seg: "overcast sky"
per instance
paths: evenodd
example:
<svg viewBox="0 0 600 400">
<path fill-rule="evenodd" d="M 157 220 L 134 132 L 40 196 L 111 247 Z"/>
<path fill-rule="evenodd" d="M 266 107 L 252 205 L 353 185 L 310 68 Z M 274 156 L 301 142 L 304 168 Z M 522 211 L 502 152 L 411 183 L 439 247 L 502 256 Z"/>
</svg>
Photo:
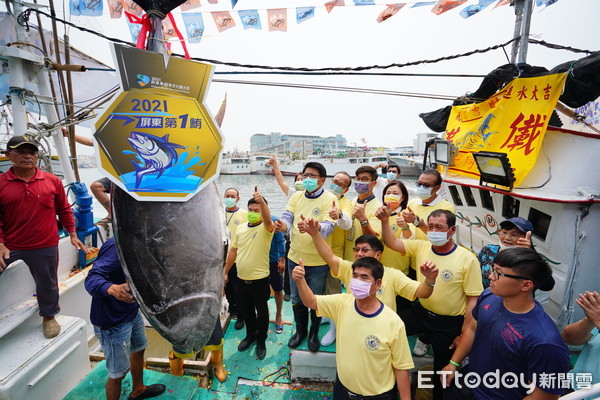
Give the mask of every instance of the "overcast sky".
<svg viewBox="0 0 600 400">
<path fill-rule="evenodd" d="M 410 4 L 383 23 L 377 23 L 376 18 L 386 5 L 356 7 L 351 0 L 346 0 L 346 7 L 336 7 L 329 15 L 323 6 L 325 1 L 240 0 L 232 13 L 237 26 L 222 33 L 218 32 L 208 11 L 231 10 L 230 0 L 220 0 L 220 4 L 210 6 L 206 0 L 201 0 L 202 7 L 192 11 L 204 13 L 205 35 L 200 44 L 188 45 L 192 56 L 246 64 L 318 68 L 325 67 L 351 67 L 400 63 L 442 57 L 500 44 L 512 38 L 514 27 L 514 8 L 507 5 L 493 9 L 494 4 L 471 18 L 464 19 L 458 14 L 464 5 L 437 16 L 430 11 L 432 7 L 409 8 Z M 231 84 L 213 82 L 205 102 L 215 114 L 226 92 L 228 97 L 228 107 L 222 128 L 226 149 L 248 150 L 250 136 L 255 133 L 281 132 L 285 134 L 328 135 L 343 134 L 350 144 L 359 143 L 364 138 L 369 146 L 388 146 L 411 145 L 414 135 L 428 130 L 417 114 L 449 105 L 449 101 L 383 95 Z M 596 23 L 600 10 L 600 2 L 596 0 L 560 0 L 546 9 L 534 8 L 531 29 L 532 37 L 552 43 L 599 51 L 600 24 Z M 457 96 L 476 90 L 481 78 L 395 77 L 332 77 L 260 75 L 229 76 L 215 74 L 214 79 L 228 79 L 311 84 Z M 508 61 L 502 49 L 487 53 L 429 65 L 389 69 L 384 72 L 459 74 L 485 74 Z M 131 41 L 126 19 L 110 20 L 107 15 L 100 18 L 84 17 L 71 17 L 71 21 L 111 36 Z M 72 45 L 113 66 L 108 42 L 71 28 L 70 34 Z M 562 50 L 554 50 L 530 44 L 527 63 L 551 68 L 560 63 L 586 56 Z M 267 31 L 266 9 L 288 7 L 288 32 Z M 261 31 L 243 30 L 237 11 L 259 8 L 263 26 Z M 315 17 L 299 25 L 295 21 L 295 6 L 316 6 Z M 185 30 L 178 9 L 174 14 L 181 30 Z M 233 70 L 217 64 L 216 71 Z M 175 45 L 174 50 L 180 54 L 180 47 Z M 478 3 L 472 0 L 465 5 Z"/>
</svg>

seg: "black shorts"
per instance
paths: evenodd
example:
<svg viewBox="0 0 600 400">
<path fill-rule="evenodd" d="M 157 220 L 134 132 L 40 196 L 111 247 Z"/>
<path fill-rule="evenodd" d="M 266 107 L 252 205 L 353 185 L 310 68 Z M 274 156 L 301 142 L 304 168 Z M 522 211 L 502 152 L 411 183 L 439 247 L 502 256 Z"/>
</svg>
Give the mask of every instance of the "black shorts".
<svg viewBox="0 0 600 400">
<path fill-rule="evenodd" d="M 111 183 L 110 179 L 106 177 L 100 179 L 95 181 L 96 182 L 100 183 L 104 188 L 104 192 L 109 193 L 110 193 Z"/>
</svg>

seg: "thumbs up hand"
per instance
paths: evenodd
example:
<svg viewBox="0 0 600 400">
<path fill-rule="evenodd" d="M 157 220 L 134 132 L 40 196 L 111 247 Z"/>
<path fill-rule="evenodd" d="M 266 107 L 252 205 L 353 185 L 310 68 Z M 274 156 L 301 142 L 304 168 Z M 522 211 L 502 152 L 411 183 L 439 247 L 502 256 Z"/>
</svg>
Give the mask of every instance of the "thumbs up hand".
<svg viewBox="0 0 600 400">
<path fill-rule="evenodd" d="M 366 208 L 366 202 L 362 204 L 356 204 L 354 208 L 353 215 L 353 217 L 359 220 L 359 221 L 363 221 L 367 219 L 365 210 Z"/>
<path fill-rule="evenodd" d="M 305 278 L 305 270 L 304 268 L 302 259 L 299 259 L 299 262 L 297 266 L 293 269 L 292 274 L 292 279 L 296 282 L 300 282 L 304 280 Z"/>
<path fill-rule="evenodd" d="M 531 248 L 533 247 L 532 245 L 531 238 L 532 232 L 530 231 L 528 231 L 525 236 L 524 238 L 519 238 L 516 244 L 517 247 Z"/>
<path fill-rule="evenodd" d="M 336 203 L 334 200 L 332 203 L 332 208 L 330 212 L 329 211 L 329 215 L 334 221 L 340 218 L 340 215 L 341 211 L 337 208 Z"/>
<path fill-rule="evenodd" d="M 259 204 L 262 206 L 263 203 L 264 205 L 264 201 L 262 196 L 260 192 L 258 191 L 257 186 L 255 186 L 253 195 L 253 199 Z"/>
<path fill-rule="evenodd" d="M 414 222 L 416 218 L 416 215 L 408 206 L 407 210 L 402 211 L 402 216 L 407 223 L 414 223 Z"/>
<path fill-rule="evenodd" d="M 375 216 L 382 221 L 388 221 L 390 216 L 392 212 L 390 207 L 387 205 L 383 205 L 375 212 Z"/>
</svg>

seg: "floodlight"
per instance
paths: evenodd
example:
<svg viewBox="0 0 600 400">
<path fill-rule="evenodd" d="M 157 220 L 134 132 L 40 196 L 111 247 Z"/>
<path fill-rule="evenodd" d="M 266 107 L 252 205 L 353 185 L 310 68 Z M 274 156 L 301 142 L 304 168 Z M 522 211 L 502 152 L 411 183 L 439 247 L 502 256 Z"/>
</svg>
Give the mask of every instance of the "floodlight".
<svg viewBox="0 0 600 400">
<path fill-rule="evenodd" d="M 449 166 L 453 163 L 456 152 L 455 147 L 450 141 L 441 139 L 434 139 L 434 163 L 445 166 Z"/>
<path fill-rule="evenodd" d="M 476 164 L 480 174 L 480 186 L 503 186 L 502 190 L 512 191 L 515 178 L 510 162 L 506 153 L 479 151 L 481 152 L 473 153 Z"/>
</svg>

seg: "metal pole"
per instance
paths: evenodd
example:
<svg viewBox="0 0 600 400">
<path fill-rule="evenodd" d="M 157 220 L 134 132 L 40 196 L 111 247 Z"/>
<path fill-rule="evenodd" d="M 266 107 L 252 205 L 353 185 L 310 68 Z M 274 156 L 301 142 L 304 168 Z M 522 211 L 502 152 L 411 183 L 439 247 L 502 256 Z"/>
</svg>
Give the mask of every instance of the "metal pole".
<svg viewBox="0 0 600 400">
<path fill-rule="evenodd" d="M 516 62 L 519 49 L 521 33 L 523 14 L 524 4 L 524 0 L 517 0 L 514 5 L 515 9 L 515 17 L 516 15 L 515 24 L 513 38 L 517 39 L 513 43 L 511 54 L 511 58 L 510 60 L 511 64 L 515 64 Z"/>
<path fill-rule="evenodd" d="M 71 163 L 77 181 L 80 181 L 76 151 L 75 134 L 75 126 L 71 124 L 68 126 L 69 140 L 69 144 L 71 156 Z M 74 114 L 74 100 L 71 76 L 71 70 L 66 71 L 67 88 L 68 92 L 67 93 L 67 110 L 68 112 L 67 117 L 69 122 L 71 122 Z M 70 65 L 70 42 L 69 37 L 66 33 L 64 36 L 65 56 L 65 64 Z"/>
<path fill-rule="evenodd" d="M 527 53 L 528 49 L 528 42 L 530 30 L 531 21 L 533 5 L 533 0 L 525 0 L 525 5 L 522 25 L 521 34 L 519 54 L 518 61 L 519 64 L 526 62 Z"/>
<path fill-rule="evenodd" d="M 10 94 L 13 117 L 13 131 L 15 135 L 24 135 L 27 130 L 27 117 L 25 104 L 25 100 L 23 96 L 23 92 L 25 85 L 25 72 L 26 66 L 21 58 L 17 57 L 8 57 L 8 62 L 10 74 Z M 28 43 L 29 36 L 25 29 L 17 23 L 16 28 L 17 41 L 23 43 Z M 22 3 L 14 1 L 13 5 L 15 18 L 22 13 Z M 20 49 L 23 45 L 17 45 Z"/>
</svg>

